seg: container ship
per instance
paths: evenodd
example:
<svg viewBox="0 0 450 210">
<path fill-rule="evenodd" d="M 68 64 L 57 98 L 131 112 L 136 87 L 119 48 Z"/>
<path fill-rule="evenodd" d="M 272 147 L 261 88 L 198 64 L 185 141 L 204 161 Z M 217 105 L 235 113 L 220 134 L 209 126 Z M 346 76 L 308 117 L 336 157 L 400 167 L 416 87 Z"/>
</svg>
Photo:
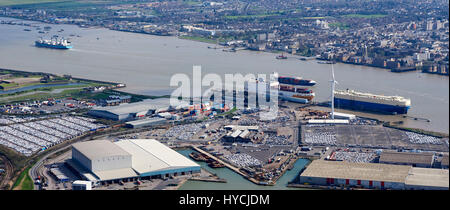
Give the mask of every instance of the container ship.
<svg viewBox="0 0 450 210">
<path fill-rule="evenodd" d="M 269 88 L 278 90 L 278 96 L 283 100 L 299 103 L 307 103 L 315 97 L 315 93 L 311 90 L 300 86 L 299 84 L 308 84 L 306 86 L 312 86 L 312 84 L 316 84 L 316 82 L 312 80 L 306 80 L 299 77 L 278 77 L 278 81 L 271 81 L 269 84 Z M 253 93 L 257 92 L 256 89 L 258 82 L 262 85 L 267 85 L 267 81 L 257 81 L 254 83 L 248 83 L 248 86 L 246 87 L 246 91 Z"/>
<path fill-rule="evenodd" d="M 351 109 L 377 112 L 395 114 L 407 114 L 408 110 L 411 105 L 411 100 L 400 96 L 390 96 L 376 95 L 368 93 L 357 92 L 357 91 L 347 89 L 343 91 L 339 90 L 334 91 L 335 99 L 334 97 L 335 106 L 338 108 L 346 108 Z"/>
<path fill-rule="evenodd" d="M 42 39 L 35 41 L 35 46 L 40 47 L 58 49 L 71 49 L 72 47 L 71 43 L 67 40 L 66 39 L 56 40 L 53 39 L 49 40 L 45 40 Z"/>
<path fill-rule="evenodd" d="M 279 96 L 284 100 L 295 102 L 303 103 L 307 103 L 313 99 L 315 95 L 315 94 L 312 90 L 295 86 L 279 84 Z"/>
<path fill-rule="evenodd" d="M 300 77 L 289 77 L 279 76 L 278 78 L 278 82 L 282 84 L 292 85 L 307 86 L 314 86 L 316 83 L 317 82 L 313 80 L 303 79 Z"/>
</svg>

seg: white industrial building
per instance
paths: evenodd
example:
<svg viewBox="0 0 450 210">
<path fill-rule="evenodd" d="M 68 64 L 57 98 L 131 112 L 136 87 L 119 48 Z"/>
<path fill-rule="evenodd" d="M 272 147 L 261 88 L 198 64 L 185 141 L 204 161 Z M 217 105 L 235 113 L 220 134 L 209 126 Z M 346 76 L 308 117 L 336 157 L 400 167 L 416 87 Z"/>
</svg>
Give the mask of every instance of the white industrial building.
<svg viewBox="0 0 450 210">
<path fill-rule="evenodd" d="M 89 115 L 102 118 L 119 121 L 134 119 L 137 117 L 144 117 L 144 116 L 161 112 L 171 109 L 170 102 L 169 98 L 161 98 L 157 99 L 151 99 L 145 100 L 141 102 L 122 104 L 117 106 L 99 107 L 91 109 L 88 113 Z"/>
<path fill-rule="evenodd" d="M 308 124 L 349 124 L 349 120 L 337 119 L 310 119 L 309 121 L 308 119 Z"/>
<path fill-rule="evenodd" d="M 161 178 L 172 176 L 191 174 L 200 172 L 200 166 L 184 156 L 155 140 L 149 139 L 137 139 L 135 140 L 122 140 L 114 143 L 106 140 L 100 140 L 83 142 L 74 144 L 72 148 L 72 159 L 67 161 L 68 165 L 77 172 L 80 176 L 89 181 L 96 183 L 108 183 L 122 181 L 130 181 L 138 179 Z"/>
<path fill-rule="evenodd" d="M 352 114 L 342 113 L 338 112 L 334 112 L 334 115 L 335 119 L 341 119 L 352 120 L 356 119 L 356 115 Z"/>
<path fill-rule="evenodd" d="M 163 118 L 155 117 L 151 118 L 143 119 L 140 120 L 130 121 L 126 123 L 126 126 L 132 128 L 138 128 L 148 126 L 163 124 L 167 122 L 167 120 Z"/>
<path fill-rule="evenodd" d="M 72 183 L 72 190 L 92 190 L 92 183 L 91 181 L 77 180 Z"/>
</svg>

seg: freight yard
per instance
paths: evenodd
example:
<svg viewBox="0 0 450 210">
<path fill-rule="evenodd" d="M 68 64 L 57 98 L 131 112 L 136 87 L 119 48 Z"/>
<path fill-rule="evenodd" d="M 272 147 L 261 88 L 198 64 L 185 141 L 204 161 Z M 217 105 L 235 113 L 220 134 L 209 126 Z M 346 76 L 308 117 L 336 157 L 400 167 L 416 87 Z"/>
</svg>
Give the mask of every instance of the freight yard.
<svg viewBox="0 0 450 210">
<path fill-rule="evenodd" d="M 176 189 L 188 180 L 227 183 L 226 179 L 198 167 L 198 163 L 202 162 L 211 168 L 228 168 L 256 185 L 274 186 L 287 170 L 290 170 L 298 159 L 320 160 L 333 165 L 333 163 L 407 165 L 413 168 L 418 167 L 430 168 L 448 171 L 448 137 L 437 136 L 389 127 L 380 120 L 343 113 L 335 113 L 338 119 L 329 121 L 331 113 L 313 106 L 281 101 L 276 118 L 269 120 L 260 120 L 259 115 L 262 110 L 251 108 L 241 110 L 233 108 L 232 104 L 215 104 L 209 103 L 197 104 L 181 103 L 177 106 L 171 106 L 166 98 L 153 99 L 143 98 L 136 100 L 136 96 L 117 92 L 106 92 L 107 88 L 99 89 L 91 88 L 84 91 L 97 94 L 91 99 L 75 99 L 66 97 L 4 105 L 0 109 L 9 115 L 0 116 L 0 146 L 18 155 L 37 161 L 29 169 L 29 175 L 35 181 L 34 189 L 72 189 L 72 183 L 78 180 L 86 180 L 92 184 L 84 188 L 107 189 Z M 80 152 L 92 161 L 99 155 L 109 155 L 108 148 L 125 158 L 134 157 L 132 163 L 116 163 L 105 166 L 108 170 L 100 171 L 79 166 L 84 164 L 74 151 L 72 144 L 89 143 L 96 145 L 97 140 L 106 146 L 92 146 L 98 150 L 86 149 Z M 305 166 L 295 179 L 289 182 L 289 187 L 308 187 L 321 188 L 336 185 L 329 180 L 325 182 L 320 178 L 312 178 L 306 182 L 303 173 L 310 166 Z M 171 159 L 167 154 L 172 154 L 180 158 L 181 162 L 151 163 L 166 169 L 157 173 L 140 165 L 138 161 L 155 161 L 166 158 Z M 189 148 L 194 150 L 184 159 L 171 149 Z M 339 181 L 339 186 L 372 188 L 371 184 L 361 185 Z M 425 186 L 404 185 L 405 181 L 401 177 L 396 180 L 400 185 L 418 189 Z M 418 184 L 423 177 L 419 169 L 418 175 L 413 178 Z M 170 163 L 182 168 L 176 170 L 170 169 Z M 147 146 L 153 142 L 157 142 L 164 146 Z M 439 184 L 430 187 L 443 187 Z M 335 166 L 336 171 L 342 170 Z M 141 158 L 150 154 L 148 158 Z M 21 173 L 28 173 L 26 169 Z"/>
<path fill-rule="evenodd" d="M 428 153 L 436 155 L 436 160 L 448 153 L 448 139 L 444 139 L 385 127 L 375 120 L 357 117 L 344 125 L 308 123 L 310 119 L 325 119 L 329 113 L 297 107 L 295 104 L 287 103 L 281 106 L 277 118 L 270 121 L 259 121 L 258 111 L 240 110 L 214 110 L 218 116 L 211 115 L 212 111 L 206 112 L 207 119 L 202 113 L 193 115 L 185 114 L 189 107 L 176 109 L 164 107 L 150 107 L 149 109 L 165 110 L 158 113 L 149 111 L 144 118 L 165 118 L 164 123 L 152 124 L 137 128 L 123 128 L 112 134 L 104 134 L 95 139 L 117 141 L 132 139 L 154 139 L 174 148 L 190 147 L 198 151 L 189 155 L 192 160 L 205 162 L 212 168 L 228 167 L 248 180 L 259 185 L 273 185 L 298 158 L 321 159 L 325 161 L 341 161 L 355 163 L 372 163 L 377 164 L 383 151 L 396 151 L 406 153 Z M 64 115 L 50 115 L 38 117 L 20 117 L 5 116 L 0 120 L 4 126 L 0 127 L 2 143 L 7 146 L 27 156 L 82 134 L 104 128 L 117 126 L 98 123 L 99 118 Z M 141 181 L 128 183 L 127 181 L 111 182 L 106 185 L 93 186 L 98 189 L 171 189 L 189 180 L 224 182 L 227 181 L 204 172 L 199 174 L 176 176 L 168 180 L 149 179 L 132 179 Z M 71 189 L 70 183 L 80 178 L 71 174 L 65 165 L 63 159 L 54 160 L 50 159 L 40 171 L 43 175 L 39 182 L 39 188 L 58 189 Z M 69 181 L 50 174 L 51 162 L 60 165 L 62 174 L 69 173 L 62 177 L 71 177 Z M 222 111 L 225 115 L 219 115 Z M 438 166 L 433 164 L 429 167 Z"/>
</svg>

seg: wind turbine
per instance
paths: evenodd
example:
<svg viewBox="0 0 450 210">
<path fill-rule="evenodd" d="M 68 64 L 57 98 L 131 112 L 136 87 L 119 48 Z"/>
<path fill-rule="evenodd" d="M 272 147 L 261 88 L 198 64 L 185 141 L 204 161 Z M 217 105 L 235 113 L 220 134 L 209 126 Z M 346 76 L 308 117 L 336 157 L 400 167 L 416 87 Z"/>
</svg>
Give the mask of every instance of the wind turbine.
<svg viewBox="0 0 450 210">
<path fill-rule="evenodd" d="M 334 69 L 333 64 L 331 64 L 332 74 L 332 80 L 330 80 L 331 84 L 331 117 L 334 121 L 334 97 L 335 85 L 339 83 L 335 80 Z"/>
</svg>

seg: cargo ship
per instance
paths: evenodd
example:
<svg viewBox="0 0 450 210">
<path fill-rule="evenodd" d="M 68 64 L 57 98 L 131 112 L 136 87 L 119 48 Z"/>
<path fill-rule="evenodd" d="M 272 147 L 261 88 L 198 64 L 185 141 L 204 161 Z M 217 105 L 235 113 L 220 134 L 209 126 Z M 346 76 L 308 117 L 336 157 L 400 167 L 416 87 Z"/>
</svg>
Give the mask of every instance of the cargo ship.
<svg viewBox="0 0 450 210">
<path fill-rule="evenodd" d="M 279 84 L 279 94 L 282 99 L 285 100 L 294 102 L 307 103 L 312 100 L 315 96 L 315 94 L 312 90 L 295 86 Z"/>
<path fill-rule="evenodd" d="M 411 104 L 411 100 L 400 96 L 390 96 L 378 95 L 367 93 L 358 92 L 353 90 L 347 90 L 338 90 L 334 91 L 334 102 L 336 108 L 346 108 L 356 110 L 370 111 L 383 113 L 396 114 L 406 114 L 410 108 Z"/>
<path fill-rule="evenodd" d="M 307 103 L 311 101 L 315 97 L 315 93 L 311 90 L 300 86 L 312 86 L 316 84 L 316 82 L 312 80 L 306 80 L 299 77 L 279 77 L 277 73 L 278 80 L 267 82 L 262 80 L 248 83 L 248 85 L 245 90 L 252 93 L 256 93 L 257 86 L 258 82 L 261 85 L 268 85 L 270 89 L 275 89 L 278 91 L 278 95 L 280 99 L 293 102 L 300 103 Z"/>
<path fill-rule="evenodd" d="M 71 43 L 67 40 L 66 39 L 62 39 L 58 40 L 56 39 L 47 40 L 41 39 L 36 41 L 35 42 L 35 46 L 38 47 L 50 48 L 57 49 L 71 49 L 72 47 Z"/>
<path fill-rule="evenodd" d="M 279 76 L 278 78 L 278 82 L 281 84 L 293 85 L 306 86 L 314 86 L 316 83 L 317 82 L 313 80 L 303 79 L 300 77 L 289 77 Z"/>
</svg>

